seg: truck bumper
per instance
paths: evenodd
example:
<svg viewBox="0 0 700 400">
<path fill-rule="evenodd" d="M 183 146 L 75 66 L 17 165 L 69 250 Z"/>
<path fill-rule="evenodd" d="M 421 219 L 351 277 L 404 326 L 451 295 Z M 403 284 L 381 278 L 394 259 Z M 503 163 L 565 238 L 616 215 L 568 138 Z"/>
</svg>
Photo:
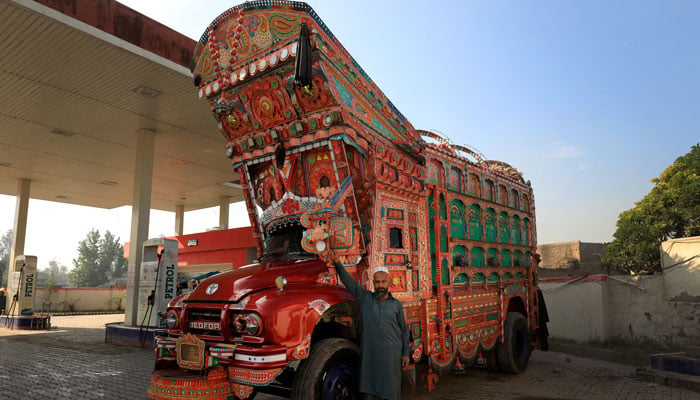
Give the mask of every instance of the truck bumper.
<svg viewBox="0 0 700 400">
<path fill-rule="evenodd" d="M 151 383 L 148 392 L 149 398 L 161 400 L 170 399 L 223 399 L 232 394 L 241 399 L 248 398 L 257 386 L 265 386 L 272 382 L 288 365 L 285 354 L 285 348 L 277 346 L 266 346 L 262 348 L 254 348 L 246 346 L 235 346 L 227 347 L 207 346 L 204 342 L 189 338 L 179 342 L 171 338 L 158 337 L 155 344 L 156 360 L 156 368 L 152 374 Z M 191 354 L 199 354 L 192 359 Z M 184 343 L 192 347 L 183 347 Z"/>
<path fill-rule="evenodd" d="M 167 369 L 155 370 L 152 374 L 148 394 L 149 399 L 165 400 L 176 399 L 192 399 L 225 400 L 229 395 L 234 394 L 235 389 L 228 380 L 228 375 L 226 369 L 222 367 L 215 367 L 210 370 L 204 375 L 197 371 L 188 371 L 180 369 Z M 252 387 L 249 394 L 252 393 Z"/>
</svg>

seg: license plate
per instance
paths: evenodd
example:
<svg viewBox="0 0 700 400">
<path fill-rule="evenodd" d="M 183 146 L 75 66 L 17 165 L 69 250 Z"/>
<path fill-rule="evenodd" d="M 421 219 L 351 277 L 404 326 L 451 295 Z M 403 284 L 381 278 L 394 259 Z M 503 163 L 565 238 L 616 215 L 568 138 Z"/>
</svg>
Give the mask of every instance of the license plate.
<svg viewBox="0 0 700 400">
<path fill-rule="evenodd" d="M 189 333 L 188 334 L 177 339 L 176 343 L 177 349 L 177 361 L 179 366 L 186 369 L 202 370 L 205 366 L 205 343 L 193 335 Z"/>
<path fill-rule="evenodd" d="M 220 322 L 200 321 L 190 321 L 188 325 L 190 326 L 188 327 L 194 329 L 213 330 L 219 331 L 221 330 L 221 326 Z"/>
</svg>

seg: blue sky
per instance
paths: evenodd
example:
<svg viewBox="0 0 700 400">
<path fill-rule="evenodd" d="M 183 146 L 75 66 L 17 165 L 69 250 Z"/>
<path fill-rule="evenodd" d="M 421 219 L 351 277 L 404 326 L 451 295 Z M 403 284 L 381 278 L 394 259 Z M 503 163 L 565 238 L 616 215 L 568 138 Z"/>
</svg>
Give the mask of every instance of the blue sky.
<svg viewBox="0 0 700 400">
<path fill-rule="evenodd" d="M 472 145 L 491 159 L 506 161 L 522 171 L 532 183 L 536 196 L 538 243 L 577 240 L 596 242 L 611 241 L 618 213 L 629 208 L 652 188 L 650 181 L 700 139 L 700 1 L 433 1 L 325 1 L 308 2 L 386 95 L 418 129 L 437 129 L 457 143 Z M 212 19 L 238 2 L 220 1 L 160 0 L 156 1 L 130 0 L 123 3 L 197 40 Z M 94 210 L 96 227 L 116 232 L 128 241 L 130 210 Z M 218 210 L 210 209 L 185 216 L 185 233 L 195 232 L 218 224 Z M 90 227 L 78 227 L 73 237 L 62 239 L 59 261 L 69 265 L 78 242 Z M 152 220 L 149 236 L 171 235 L 174 224 L 173 213 L 159 213 Z M 0 232 L 12 227 L 14 197 L 0 195 L 0 207 L 9 212 L 0 214 Z M 36 254 L 42 243 L 30 225 L 27 241 L 27 254 Z M 231 210 L 233 225 L 247 224 L 247 217 Z M 32 201 L 30 212 L 40 212 L 46 202 Z M 38 254 L 47 264 L 52 254 Z"/>
</svg>

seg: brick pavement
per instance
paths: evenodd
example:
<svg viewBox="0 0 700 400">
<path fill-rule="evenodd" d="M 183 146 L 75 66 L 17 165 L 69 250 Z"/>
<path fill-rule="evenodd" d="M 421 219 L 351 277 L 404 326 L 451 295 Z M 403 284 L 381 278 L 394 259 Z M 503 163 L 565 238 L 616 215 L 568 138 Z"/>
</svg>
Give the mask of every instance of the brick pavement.
<svg viewBox="0 0 700 400">
<path fill-rule="evenodd" d="M 53 326 L 60 328 L 47 332 L 9 331 L 0 327 L 0 399 L 14 400 L 25 399 L 144 399 L 153 363 L 152 350 L 120 347 L 104 343 L 104 329 L 94 327 L 104 322 L 96 317 L 53 317 Z M 526 373 L 516 376 L 490 373 L 482 370 L 470 369 L 462 376 L 448 375 L 440 378 L 435 391 L 428 393 L 421 387 L 413 391 L 405 386 L 403 399 L 408 400 L 428 399 L 465 400 L 475 399 L 524 400 L 575 400 L 582 399 L 687 400 L 700 398 L 697 392 L 662 386 L 651 386 L 635 377 L 635 367 L 562 354 L 535 352 Z M 278 396 L 258 395 L 255 400 L 280 400 Z M 79 322 L 81 318 L 92 323 Z M 91 326 L 85 329 L 76 326 Z"/>
</svg>

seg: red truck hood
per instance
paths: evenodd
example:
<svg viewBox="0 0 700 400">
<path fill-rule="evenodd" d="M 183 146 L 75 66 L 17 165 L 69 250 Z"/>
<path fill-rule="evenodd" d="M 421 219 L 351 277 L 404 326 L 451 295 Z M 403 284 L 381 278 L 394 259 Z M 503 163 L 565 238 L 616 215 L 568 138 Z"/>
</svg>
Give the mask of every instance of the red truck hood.
<svg viewBox="0 0 700 400">
<path fill-rule="evenodd" d="M 185 302 L 223 302 L 238 301 L 250 292 L 268 288 L 275 287 L 275 279 L 279 276 L 285 276 L 289 285 L 316 282 L 320 274 L 328 271 L 325 263 L 317 258 L 292 258 L 265 261 L 245 266 L 226 272 L 215 275 L 204 280 L 192 291 Z"/>
</svg>

